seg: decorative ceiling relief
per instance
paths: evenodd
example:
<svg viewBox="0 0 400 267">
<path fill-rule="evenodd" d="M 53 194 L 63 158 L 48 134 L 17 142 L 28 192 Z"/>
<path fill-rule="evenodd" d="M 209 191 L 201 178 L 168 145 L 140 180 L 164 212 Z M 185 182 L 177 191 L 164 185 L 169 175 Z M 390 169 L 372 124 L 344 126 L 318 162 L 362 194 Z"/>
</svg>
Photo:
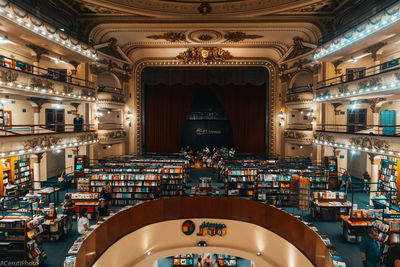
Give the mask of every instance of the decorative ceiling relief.
<svg viewBox="0 0 400 267">
<path fill-rule="evenodd" d="M 224 34 L 218 31 L 206 29 L 204 30 L 198 30 L 190 32 L 186 38 L 185 32 L 167 32 L 162 34 L 158 34 L 146 36 L 146 38 L 157 40 L 162 39 L 172 43 L 179 42 L 188 42 L 188 40 L 192 42 L 199 43 L 214 43 L 224 39 L 226 40 L 223 42 L 233 42 L 235 43 L 243 41 L 247 39 L 256 39 L 261 38 L 264 36 L 253 34 L 248 34 L 244 32 L 238 31 L 231 32 L 227 32 Z"/>
<path fill-rule="evenodd" d="M 154 35 L 146 36 L 146 38 L 152 39 L 156 40 L 163 39 L 169 42 L 179 42 L 184 41 L 182 42 L 187 42 L 185 33 L 183 32 L 167 32 L 160 35 Z"/>
<path fill-rule="evenodd" d="M 193 31 L 188 34 L 188 40 L 192 41 L 190 42 L 201 43 L 214 43 L 220 41 L 223 37 L 222 33 L 218 32 L 219 31 L 204 29 L 206 30 L 199 30 Z"/>
<path fill-rule="evenodd" d="M 328 12 L 332 12 L 339 6 L 340 2 L 339 0 L 325 0 L 297 8 L 282 12 L 283 13 L 315 13 Z"/>
<path fill-rule="evenodd" d="M 193 48 L 188 48 L 185 52 L 181 52 L 176 58 L 176 59 L 185 63 L 189 63 L 194 62 L 196 63 L 200 62 L 201 63 L 220 62 L 232 59 L 233 57 L 230 52 L 225 50 L 221 48 L 214 47 L 204 48 L 197 48 L 191 47 Z"/>
<path fill-rule="evenodd" d="M 261 38 L 264 36 L 258 35 L 254 35 L 256 34 L 250 35 L 249 35 L 243 32 L 237 31 L 235 32 L 231 32 L 225 33 L 224 37 L 226 40 L 226 42 L 239 42 L 248 39 L 256 39 Z"/>
</svg>

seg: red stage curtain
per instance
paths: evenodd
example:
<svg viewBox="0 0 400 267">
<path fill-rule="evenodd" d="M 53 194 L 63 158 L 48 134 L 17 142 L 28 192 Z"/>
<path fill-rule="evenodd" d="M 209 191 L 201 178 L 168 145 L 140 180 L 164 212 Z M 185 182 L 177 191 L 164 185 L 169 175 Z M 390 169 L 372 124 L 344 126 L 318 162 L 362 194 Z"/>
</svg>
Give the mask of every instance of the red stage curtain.
<svg viewBox="0 0 400 267">
<path fill-rule="evenodd" d="M 168 86 L 163 84 L 152 86 L 146 86 L 145 91 L 145 152 L 171 153 L 178 152 L 180 148 L 182 131 L 186 117 L 194 98 L 198 85 L 187 86 L 179 85 Z"/>
<path fill-rule="evenodd" d="M 265 117 L 266 111 L 266 84 L 264 84 L 259 86 L 247 84 L 249 85 L 230 85 L 224 86 L 212 85 L 213 92 L 223 107 L 230 120 L 232 128 L 236 152 L 241 153 L 265 153 L 265 125 L 266 121 Z"/>
</svg>

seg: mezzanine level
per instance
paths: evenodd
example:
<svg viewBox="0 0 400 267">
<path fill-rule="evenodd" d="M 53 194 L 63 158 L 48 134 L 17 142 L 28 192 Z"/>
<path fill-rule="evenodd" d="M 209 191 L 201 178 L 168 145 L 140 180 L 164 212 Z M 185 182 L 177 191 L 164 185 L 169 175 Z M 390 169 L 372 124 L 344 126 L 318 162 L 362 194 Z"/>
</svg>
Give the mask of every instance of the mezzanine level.
<svg viewBox="0 0 400 267">
<path fill-rule="evenodd" d="M 320 103 L 327 102 L 337 102 L 352 101 L 362 99 L 374 98 L 395 95 L 400 93 L 400 58 L 396 58 L 396 59 L 386 62 L 354 72 L 349 73 L 318 82 L 317 87 L 317 92 L 315 101 Z"/>
<path fill-rule="evenodd" d="M 96 94 L 93 82 L 68 75 L 67 73 L 60 70 L 42 68 L 20 61 L 15 60 L 4 56 L 0 56 L 0 92 L 5 94 L 20 95 L 31 97 L 37 97 L 58 100 L 80 102 L 94 102 L 96 99 Z"/>
</svg>

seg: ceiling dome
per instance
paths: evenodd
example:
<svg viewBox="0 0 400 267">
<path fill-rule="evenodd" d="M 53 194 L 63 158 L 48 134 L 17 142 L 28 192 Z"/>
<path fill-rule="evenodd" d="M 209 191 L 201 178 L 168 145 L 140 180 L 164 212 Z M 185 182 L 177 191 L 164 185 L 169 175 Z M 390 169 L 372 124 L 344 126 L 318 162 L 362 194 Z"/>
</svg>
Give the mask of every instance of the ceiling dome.
<svg viewBox="0 0 400 267">
<path fill-rule="evenodd" d="M 203 16 L 203 18 L 214 18 L 227 19 L 227 17 L 221 17 L 221 15 L 244 16 L 264 15 L 283 11 L 300 7 L 313 5 L 319 1 L 313 0 L 211 0 L 207 1 L 201 0 L 73 0 L 82 4 L 98 5 L 97 6 L 126 13 L 141 15 L 166 17 Z M 327 3 L 333 0 L 328 0 Z"/>
</svg>

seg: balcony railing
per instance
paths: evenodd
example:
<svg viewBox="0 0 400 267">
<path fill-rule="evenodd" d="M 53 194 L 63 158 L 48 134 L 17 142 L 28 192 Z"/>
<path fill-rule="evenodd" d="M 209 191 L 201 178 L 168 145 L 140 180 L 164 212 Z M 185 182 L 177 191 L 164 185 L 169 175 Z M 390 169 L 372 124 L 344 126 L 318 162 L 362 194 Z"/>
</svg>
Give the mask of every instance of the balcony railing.
<svg viewBox="0 0 400 267">
<path fill-rule="evenodd" d="M 355 81 L 374 76 L 384 73 L 400 69 L 400 58 L 396 58 L 396 59 L 383 63 L 363 69 L 359 71 L 354 72 L 342 75 L 325 80 L 321 81 L 317 83 L 317 90 L 321 90 L 327 87 L 335 85 L 342 84 L 353 81 Z"/>
<path fill-rule="evenodd" d="M 79 125 L 75 124 L 44 124 L 42 125 L 20 125 L 4 126 L 0 126 L 0 137 L 13 136 L 37 135 L 65 133 L 84 132 L 95 132 L 95 124 L 85 124 Z"/>
<path fill-rule="evenodd" d="M 123 130 L 123 124 L 117 123 L 99 123 L 98 126 L 98 130 Z"/>
<path fill-rule="evenodd" d="M 317 124 L 317 131 L 322 132 L 333 132 L 351 134 L 373 135 L 396 136 L 400 136 L 400 125 L 376 125 L 354 124 Z"/>
<path fill-rule="evenodd" d="M 115 87 L 107 86 L 98 86 L 98 93 L 110 93 L 119 95 L 123 96 L 123 90 L 124 89 Z"/>
<path fill-rule="evenodd" d="M 312 130 L 312 128 L 313 128 L 311 123 L 310 122 L 306 122 L 304 123 L 289 123 L 287 129 L 288 130 Z"/>
<path fill-rule="evenodd" d="M 84 87 L 85 88 L 94 91 L 94 83 L 90 81 L 71 76 L 66 73 L 56 69 L 48 69 L 39 67 L 20 61 L 7 57 L 0 55 L 0 66 L 16 71 L 26 73 L 43 78 L 51 79 L 52 80 L 61 82 L 76 86 Z"/>
</svg>

